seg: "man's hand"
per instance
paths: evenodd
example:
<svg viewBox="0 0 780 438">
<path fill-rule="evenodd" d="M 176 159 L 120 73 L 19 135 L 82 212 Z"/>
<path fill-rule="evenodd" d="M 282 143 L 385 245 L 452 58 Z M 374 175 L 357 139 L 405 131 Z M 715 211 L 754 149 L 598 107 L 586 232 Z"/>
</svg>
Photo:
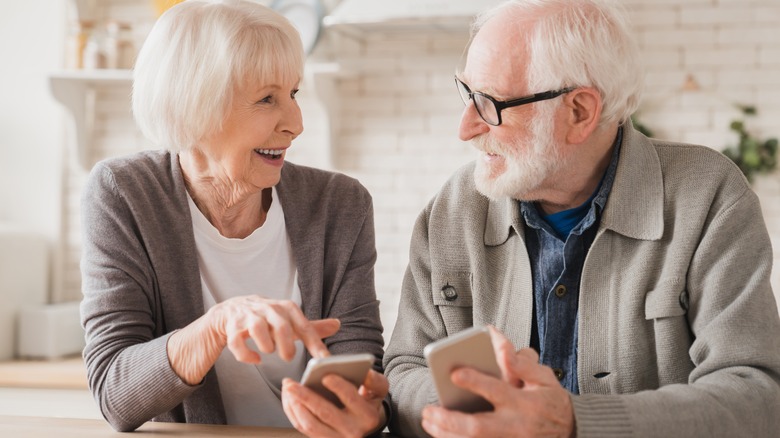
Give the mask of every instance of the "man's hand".
<svg viewBox="0 0 780 438">
<path fill-rule="evenodd" d="M 502 379 L 497 379 L 469 368 L 456 369 L 451 376 L 453 382 L 457 385 L 480 395 L 494 405 L 494 411 L 471 414 L 448 410 L 437 406 L 429 406 L 424 409 L 422 427 L 431 435 L 438 438 L 499 436 L 504 437 L 573 437 L 575 433 L 573 412 L 569 393 L 560 384 L 551 369 L 538 363 L 538 354 L 530 348 L 515 352 L 514 347 L 503 335 L 491 327 L 491 335 L 498 364 L 502 371 Z"/>
<path fill-rule="evenodd" d="M 387 379 L 376 371 L 370 370 L 359 390 L 338 375 L 330 374 L 323 378 L 323 385 L 338 396 L 344 407 L 340 409 L 313 391 L 290 379 L 283 380 L 282 401 L 284 410 L 294 427 L 299 431 L 310 437 L 330 437 L 337 438 L 362 437 L 377 430 L 386 420 L 382 401 L 388 393 L 389 385 Z"/>
</svg>

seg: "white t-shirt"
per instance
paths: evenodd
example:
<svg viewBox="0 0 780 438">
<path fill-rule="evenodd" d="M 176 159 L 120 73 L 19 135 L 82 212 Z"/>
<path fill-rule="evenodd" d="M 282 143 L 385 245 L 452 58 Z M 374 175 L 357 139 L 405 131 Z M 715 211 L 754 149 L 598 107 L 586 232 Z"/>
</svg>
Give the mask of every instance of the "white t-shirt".
<svg viewBox="0 0 780 438">
<path fill-rule="evenodd" d="M 297 273 L 285 224 L 283 211 L 274 187 L 271 192 L 273 200 L 264 224 L 245 239 L 225 238 L 206 218 L 188 196 L 199 263 L 205 310 L 232 297 L 256 294 L 266 298 L 291 300 L 301 306 L 301 294 L 297 282 Z M 285 362 L 276 354 L 261 354 L 262 362 L 258 365 L 238 362 L 228 348 L 224 349 L 215 365 L 228 424 L 279 427 L 293 427 L 283 412 L 281 401 L 281 382 L 284 377 L 300 380 L 305 364 L 304 348 L 301 342 L 297 340 L 295 356 L 290 363 Z M 248 340 L 247 344 L 255 351 L 259 353 L 253 341 Z"/>
</svg>

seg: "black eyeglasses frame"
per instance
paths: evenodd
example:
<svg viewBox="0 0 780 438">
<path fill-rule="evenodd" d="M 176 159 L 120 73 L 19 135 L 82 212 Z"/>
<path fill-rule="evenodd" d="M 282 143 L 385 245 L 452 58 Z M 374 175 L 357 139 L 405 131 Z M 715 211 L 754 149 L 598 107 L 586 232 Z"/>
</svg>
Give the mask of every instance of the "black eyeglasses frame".
<svg viewBox="0 0 780 438">
<path fill-rule="evenodd" d="M 482 119 L 486 123 L 492 126 L 499 126 L 502 122 L 501 111 L 504 109 L 523 105 L 545 100 L 549 100 L 570 92 L 578 87 L 570 87 L 538 93 L 514 99 L 503 101 L 496 99 L 485 93 L 477 91 L 473 91 L 455 75 L 456 86 L 462 86 L 467 93 L 470 100 L 474 101 L 474 95 L 477 94 L 489 100 L 494 105 L 498 121 L 494 124 L 487 120 L 478 107 L 475 102 L 475 108 Z M 459 92 L 463 100 L 465 105 L 468 105 L 468 101 L 464 99 L 461 93 Z"/>
</svg>

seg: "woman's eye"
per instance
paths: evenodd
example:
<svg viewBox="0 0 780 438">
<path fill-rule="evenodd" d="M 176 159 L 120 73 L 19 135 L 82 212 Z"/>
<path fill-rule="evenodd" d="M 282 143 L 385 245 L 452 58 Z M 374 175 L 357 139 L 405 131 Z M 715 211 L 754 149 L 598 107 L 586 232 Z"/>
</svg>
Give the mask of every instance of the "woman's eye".
<svg viewBox="0 0 780 438">
<path fill-rule="evenodd" d="M 272 96 L 269 95 L 258 101 L 257 103 L 271 103 L 272 101 Z"/>
<path fill-rule="evenodd" d="M 295 89 L 291 91 L 290 96 L 294 101 L 296 98 L 296 96 L 299 91 L 299 89 Z"/>
</svg>

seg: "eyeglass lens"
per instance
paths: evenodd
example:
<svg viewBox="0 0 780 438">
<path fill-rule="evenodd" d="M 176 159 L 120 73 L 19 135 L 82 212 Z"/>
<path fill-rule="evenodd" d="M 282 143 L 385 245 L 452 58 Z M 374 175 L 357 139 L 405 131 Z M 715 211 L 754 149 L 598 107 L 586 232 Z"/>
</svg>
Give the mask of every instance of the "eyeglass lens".
<svg viewBox="0 0 780 438">
<path fill-rule="evenodd" d="M 464 104 L 468 105 L 469 99 L 473 99 L 475 104 L 476 109 L 481 118 L 487 123 L 493 125 L 498 125 L 498 114 L 495 105 L 490 99 L 483 95 L 478 93 L 471 93 L 464 83 L 456 79 L 457 88 Z"/>
</svg>

